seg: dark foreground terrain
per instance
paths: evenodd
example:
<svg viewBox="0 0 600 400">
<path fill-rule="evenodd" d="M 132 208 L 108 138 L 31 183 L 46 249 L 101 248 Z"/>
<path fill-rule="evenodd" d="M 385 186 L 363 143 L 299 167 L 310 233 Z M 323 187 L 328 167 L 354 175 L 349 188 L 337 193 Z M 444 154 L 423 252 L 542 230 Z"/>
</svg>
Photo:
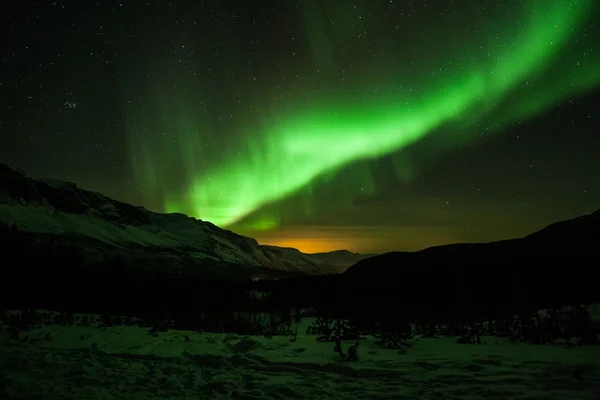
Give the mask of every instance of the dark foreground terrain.
<svg viewBox="0 0 600 400">
<path fill-rule="evenodd" d="M 544 345 L 519 342 L 500 336 L 481 336 L 481 344 L 461 344 L 455 337 L 442 335 L 431 337 L 420 330 L 393 349 L 383 345 L 378 337 L 366 334 L 355 340 L 341 342 L 342 351 L 347 357 L 355 347 L 354 357 L 341 358 L 334 343 L 316 340 L 318 336 L 306 334 L 311 326 L 318 325 L 312 317 L 290 325 L 295 334 L 273 336 L 166 329 L 158 330 L 137 325 L 135 320 L 119 320 L 120 325 L 105 325 L 106 318 L 37 312 L 44 322 L 26 329 L 16 335 L 6 324 L 23 319 L 5 315 L 0 331 L 0 398 L 9 400 L 52 399 L 304 399 L 394 399 L 427 400 L 442 399 L 595 400 L 600 397 L 600 347 L 566 342 Z"/>
</svg>

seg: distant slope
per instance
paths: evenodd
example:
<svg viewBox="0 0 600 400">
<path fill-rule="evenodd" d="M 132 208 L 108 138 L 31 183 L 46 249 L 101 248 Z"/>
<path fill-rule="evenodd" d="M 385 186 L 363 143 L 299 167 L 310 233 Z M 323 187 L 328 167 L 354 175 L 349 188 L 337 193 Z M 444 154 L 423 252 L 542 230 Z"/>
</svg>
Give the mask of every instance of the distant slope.
<svg viewBox="0 0 600 400">
<path fill-rule="evenodd" d="M 443 299 L 450 304 L 458 299 L 471 303 L 476 303 L 486 299 L 496 298 L 497 304 L 506 304 L 510 301 L 536 302 L 542 299 L 567 302 L 588 299 L 598 300 L 599 293 L 596 277 L 599 265 L 600 231 L 600 211 L 566 221 L 558 222 L 523 238 L 490 243 L 449 245 L 428 248 L 418 252 L 390 252 L 359 261 L 342 274 L 343 283 L 349 292 L 371 293 L 375 291 L 395 290 L 402 293 L 403 298 L 415 302 L 426 302 L 428 298 Z"/>
<path fill-rule="evenodd" d="M 359 254 L 344 250 L 340 250 L 331 252 L 306 254 L 301 252 L 297 249 L 265 245 L 261 246 L 271 253 L 276 255 L 283 263 L 296 266 L 301 269 L 311 270 L 316 269 L 326 269 L 332 272 L 339 273 L 344 272 L 347 268 L 364 259 L 376 255 L 374 254 Z"/>
<path fill-rule="evenodd" d="M 339 257 L 325 254 L 316 255 L 304 254 L 295 249 L 281 249 L 270 246 L 261 246 L 255 240 L 218 227 L 209 222 L 199 220 L 180 214 L 162 214 L 111 199 L 101 194 L 79 188 L 73 183 L 52 179 L 33 179 L 16 169 L 0 164 L 0 222 L 16 228 L 16 232 L 31 240 L 33 252 L 38 247 L 63 247 L 82 255 L 88 264 L 101 264 L 117 259 L 129 264 L 142 264 L 158 268 L 164 268 L 179 275 L 190 272 L 222 277 L 244 277 L 278 275 L 285 272 L 319 274 L 339 272 L 366 256 Z"/>
<path fill-rule="evenodd" d="M 563 257 L 593 257 L 599 255 L 598 248 L 600 244 L 600 210 L 573 219 L 554 223 L 539 231 L 522 238 L 488 243 L 455 244 L 432 247 L 416 252 L 390 252 L 368 258 L 360 261 L 348 269 L 345 274 L 371 273 L 376 269 L 380 272 L 386 271 L 390 272 L 398 267 L 403 271 L 419 264 L 428 264 L 439 259 L 450 261 L 460 261 L 470 263 L 486 263 L 497 264 L 509 260 L 522 259 L 526 257 L 534 258 Z"/>
<path fill-rule="evenodd" d="M 598 255 L 598 246 L 600 243 L 600 210 L 593 213 L 584 215 L 573 219 L 554 223 L 539 231 L 531 234 L 524 238 L 525 245 L 534 252 L 557 255 L 564 254 L 576 254 L 581 255 L 588 254 L 591 256 Z"/>
</svg>

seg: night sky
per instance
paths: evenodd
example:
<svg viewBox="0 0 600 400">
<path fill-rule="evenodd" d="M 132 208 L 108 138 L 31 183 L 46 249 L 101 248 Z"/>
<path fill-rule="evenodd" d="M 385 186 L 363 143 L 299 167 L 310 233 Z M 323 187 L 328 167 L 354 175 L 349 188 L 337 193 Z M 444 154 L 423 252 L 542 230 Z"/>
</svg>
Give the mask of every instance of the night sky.
<svg viewBox="0 0 600 400">
<path fill-rule="evenodd" d="M 182 212 L 268 243 L 313 252 L 344 248 L 359 252 L 413 250 L 444 243 L 489 241 L 522 236 L 555 221 L 600 209 L 600 3 L 596 0 L 416 0 L 264 0 L 152 1 L 122 0 L 11 2 L 3 4 L 0 82 L 0 162 L 17 166 L 32 176 L 61 178 L 117 199 L 162 212 Z"/>
</svg>

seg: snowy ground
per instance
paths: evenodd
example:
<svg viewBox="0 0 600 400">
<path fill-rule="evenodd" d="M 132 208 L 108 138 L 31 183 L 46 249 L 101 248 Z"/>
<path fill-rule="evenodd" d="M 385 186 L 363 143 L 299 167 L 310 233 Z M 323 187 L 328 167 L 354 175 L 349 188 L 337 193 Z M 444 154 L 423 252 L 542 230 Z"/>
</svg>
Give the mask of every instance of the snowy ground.
<svg viewBox="0 0 600 400">
<path fill-rule="evenodd" d="M 7 399 L 312 399 L 525 399 L 600 400 L 600 347 L 569 347 L 510 344 L 505 339 L 485 338 L 487 344 L 457 344 L 453 338 L 431 339 L 415 339 L 406 351 L 380 349 L 368 338 L 360 341 L 359 362 L 341 362 L 331 343 L 317 343 L 314 337 L 298 336 L 295 342 L 285 337 L 266 338 L 178 331 L 159 332 L 157 338 L 148 333 L 148 329 L 128 326 L 103 329 L 90 327 L 43 326 L 42 328 L 22 333 L 18 340 L 11 340 L 4 329 L 0 337 L 0 398 Z M 298 332 L 305 332 L 308 321 L 304 321 Z"/>
</svg>

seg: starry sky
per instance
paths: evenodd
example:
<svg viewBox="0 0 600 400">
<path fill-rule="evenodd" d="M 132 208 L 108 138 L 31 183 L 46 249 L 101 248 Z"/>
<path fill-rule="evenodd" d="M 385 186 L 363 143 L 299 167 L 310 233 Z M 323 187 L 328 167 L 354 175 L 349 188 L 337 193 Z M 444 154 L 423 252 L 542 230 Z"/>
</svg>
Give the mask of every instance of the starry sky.
<svg viewBox="0 0 600 400">
<path fill-rule="evenodd" d="M 32 176 L 65 179 L 120 200 L 161 212 L 181 212 L 274 245 L 295 247 L 308 253 L 344 249 L 359 252 L 414 250 L 445 243 L 490 241 L 522 236 L 550 223 L 600 209 L 600 112 L 600 3 L 594 0 L 405 0 L 271 0 L 139 1 L 135 0 L 11 2 L 3 9 L 0 81 L 0 162 L 17 166 Z"/>
</svg>

